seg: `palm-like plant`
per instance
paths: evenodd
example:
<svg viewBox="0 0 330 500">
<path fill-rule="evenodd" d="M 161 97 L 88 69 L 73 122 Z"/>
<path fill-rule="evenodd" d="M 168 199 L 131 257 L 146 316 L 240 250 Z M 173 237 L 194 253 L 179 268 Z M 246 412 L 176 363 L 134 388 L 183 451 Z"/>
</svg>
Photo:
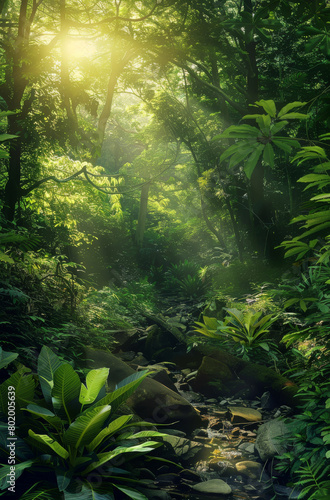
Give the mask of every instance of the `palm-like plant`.
<svg viewBox="0 0 330 500">
<path fill-rule="evenodd" d="M 238 354 L 242 354 L 245 359 L 249 358 L 248 352 L 260 348 L 270 353 L 270 346 L 275 347 L 270 339 L 265 339 L 265 336 L 269 333 L 271 325 L 277 320 L 277 317 L 270 314 L 263 316 L 263 312 L 245 311 L 241 311 L 234 308 L 226 308 L 227 314 L 223 321 L 213 318 L 203 317 L 204 323 L 196 323 L 199 328 L 195 328 L 195 331 L 212 338 L 217 339 L 225 345 L 234 346 L 239 345 Z"/>
</svg>

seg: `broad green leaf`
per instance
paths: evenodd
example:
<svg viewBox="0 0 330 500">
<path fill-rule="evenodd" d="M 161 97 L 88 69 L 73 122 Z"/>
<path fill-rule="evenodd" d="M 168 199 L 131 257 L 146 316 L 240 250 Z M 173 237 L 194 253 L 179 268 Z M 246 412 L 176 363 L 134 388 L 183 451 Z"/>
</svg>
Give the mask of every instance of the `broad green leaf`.
<svg viewBox="0 0 330 500">
<path fill-rule="evenodd" d="M 235 126 L 234 125 L 230 126 L 218 137 L 223 138 L 253 138 L 258 137 L 258 136 L 260 132 L 258 128 L 245 124 L 241 125 Z"/>
<path fill-rule="evenodd" d="M 265 145 L 260 144 L 250 156 L 246 163 L 244 167 L 244 171 L 249 180 L 250 179 L 258 161 L 262 153 L 264 146 Z"/>
<path fill-rule="evenodd" d="M 6 134 L 0 134 L 0 142 L 1 142 L 12 139 L 19 137 L 16 135 L 8 134 L 4 133 Z"/>
<path fill-rule="evenodd" d="M 257 105 L 263 107 L 263 108 L 269 116 L 270 115 L 273 119 L 276 115 L 276 108 L 275 104 L 273 100 L 261 100 L 254 103 Z"/>
<path fill-rule="evenodd" d="M 267 143 L 263 151 L 263 160 L 273 168 L 274 166 L 274 151 L 270 143 Z"/>
<path fill-rule="evenodd" d="M 212 330 L 216 330 L 218 325 L 218 320 L 215 318 L 211 317 L 203 316 L 203 320 L 205 325 Z"/>
<path fill-rule="evenodd" d="M 84 474 L 85 475 L 107 462 L 111 460 L 115 457 L 122 454 L 131 453 L 145 453 L 153 450 L 163 444 L 158 442 L 152 441 L 147 441 L 140 444 L 132 446 L 119 446 L 114 450 L 110 452 L 103 453 L 97 454 L 98 461 L 94 462 L 89 466 L 85 469 Z"/>
<path fill-rule="evenodd" d="M 30 369 L 23 366 L 11 376 L 11 377 L 1 384 L 0 389 L 0 410 L 3 414 L 7 415 L 8 411 L 8 387 L 15 387 L 15 401 L 16 409 L 21 408 L 32 402 L 33 400 L 35 388 L 35 383 L 33 375 Z"/>
<path fill-rule="evenodd" d="M 304 176 L 300 178 L 299 178 L 297 182 L 301 182 L 306 183 L 315 182 L 328 181 L 330 184 L 330 177 L 329 175 L 321 174 L 308 174 Z"/>
<path fill-rule="evenodd" d="M 18 357 L 18 353 L 15 353 L 3 351 L 3 350 L 0 346 L 0 369 L 7 366 L 7 365 L 13 361 Z M 1 261 L 1 256 L 0 259 Z"/>
<path fill-rule="evenodd" d="M 53 384 L 54 373 L 64 362 L 57 356 L 47 347 L 43 346 L 41 350 L 40 354 L 38 358 L 38 374 L 41 387 L 44 397 L 47 403 L 51 403 L 52 400 L 51 395 Z"/>
<path fill-rule="evenodd" d="M 295 101 L 296 102 L 289 103 L 280 110 L 277 116 L 282 119 L 283 119 L 283 115 L 287 114 L 290 110 L 299 107 L 301 107 L 307 104 L 307 102 L 303 102 Z"/>
<path fill-rule="evenodd" d="M 52 391 L 52 401 L 54 409 L 59 411 L 63 409 L 69 421 L 71 421 L 73 406 L 78 398 L 80 393 L 81 382 L 78 375 L 70 364 L 66 363 L 58 367 L 54 374 L 54 385 Z"/>
<path fill-rule="evenodd" d="M 255 147 L 253 145 L 252 147 L 246 148 L 239 148 L 238 146 L 238 150 L 231 158 L 229 164 L 229 168 L 232 168 L 243 161 L 246 157 L 254 151 Z"/>
<path fill-rule="evenodd" d="M 112 421 L 106 428 L 102 429 L 98 435 L 93 439 L 91 443 L 86 446 L 86 448 L 90 451 L 92 451 L 100 445 L 105 438 L 110 436 L 125 426 L 125 424 L 134 416 L 132 415 L 123 415 Z"/>
<path fill-rule="evenodd" d="M 148 375 L 148 371 L 144 370 L 144 371 L 137 372 L 126 378 L 119 383 L 114 391 L 108 394 L 103 398 L 97 402 L 93 404 L 93 408 L 97 407 L 102 405 L 111 404 L 112 412 L 114 413 L 120 405 L 123 402 L 135 391 L 140 384 Z"/>
<path fill-rule="evenodd" d="M 51 436 L 47 435 L 42 435 L 34 433 L 31 429 L 28 432 L 29 436 L 37 441 L 42 443 L 46 445 L 53 450 L 56 454 L 60 456 L 61 458 L 66 459 L 69 457 L 69 452 L 54 439 Z"/>
<path fill-rule="evenodd" d="M 0 470 L 0 488 L 1 490 L 8 489 L 8 485 L 7 478 L 8 474 L 11 472 L 10 465 L 3 465 Z M 17 480 L 21 475 L 24 470 L 30 467 L 34 464 L 34 460 L 29 460 L 27 461 L 15 464 L 15 479 Z M 15 496 L 13 493 L 13 498 L 15 498 Z"/>
<path fill-rule="evenodd" d="M 308 114 L 296 113 L 289 113 L 282 116 L 281 119 L 285 120 L 294 119 L 307 119 L 309 115 Z"/>
<path fill-rule="evenodd" d="M 286 142 L 282 141 L 278 139 L 274 139 L 273 137 L 272 141 L 275 145 L 287 153 L 291 153 L 292 149 L 292 146 Z"/>
<path fill-rule="evenodd" d="M 109 368 L 101 368 L 99 369 L 95 369 L 89 371 L 86 377 L 86 387 L 83 383 L 81 386 L 79 398 L 79 402 L 84 405 L 93 403 L 97 397 L 101 389 L 105 384 L 107 380 L 109 373 Z"/>
<path fill-rule="evenodd" d="M 256 120 L 261 130 L 266 134 L 268 134 L 270 129 L 271 121 L 271 117 L 268 115 L 260 115 Z"/>
<path fill-rule="evenodd" d="M 104 405 L 89 409 L 73 421 L 65 433 L 63 439 L 65 443 L 76 448 L 76 449 L 89 443 L 94 439 L 101 430 L 103 425 L 110 413 L 111 409 L 110 405 Z"/>
<path fill-rule="evenodd" d="M 59 491 L 62 492 L 67 489 L 71 481 L 74 472 L 72 469 L 68 469 L 70 470 L 58 468 L 56 470 L 56 476 L 58 488 Z"/>
<path fill-rule="evenodd" d="M 148 499 L 145 495 L 138 491 L 126 486 L 120 486 L 117 484 L 115 484 L 113 485 L 128 497 L 134 500 L 148 500 Z"/>
<path fill-rule="evenodd" d="M 43 419 L 53 426 L 57 430 L 61 429 L 62 425 L 62 421 L 61 418 L 57 417 L 54 413 L 47 409 L 36 405 L 31 404 L 30 403 L 25 410 L 32 414 L 33 414 Z"/>
<path fill-rule="evenodd" d="M 283 129 L 289 122 L 285 121 L 280 121 L 282 122 L 273 123 L 275 124 L 271 125 L 271 132 L 272 136 L 273 136 Z"/>
</svg>

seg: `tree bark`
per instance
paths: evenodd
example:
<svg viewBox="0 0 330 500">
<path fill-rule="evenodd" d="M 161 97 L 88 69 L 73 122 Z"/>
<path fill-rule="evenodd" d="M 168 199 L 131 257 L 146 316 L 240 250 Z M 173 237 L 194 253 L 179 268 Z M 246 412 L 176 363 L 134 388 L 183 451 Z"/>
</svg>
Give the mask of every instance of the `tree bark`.
<svg viewBox="0 0 330 500">
<path fill-rule="evenodd" d="M 136 242 L 139 247 L 142 247 L 144 234 L 146 225 L 147 213 L 150 182 L 146 182 L 142 187 L 141 192 L 139 212 L 138 218 L 138 222 L 136 232 Z"/>
</svg>

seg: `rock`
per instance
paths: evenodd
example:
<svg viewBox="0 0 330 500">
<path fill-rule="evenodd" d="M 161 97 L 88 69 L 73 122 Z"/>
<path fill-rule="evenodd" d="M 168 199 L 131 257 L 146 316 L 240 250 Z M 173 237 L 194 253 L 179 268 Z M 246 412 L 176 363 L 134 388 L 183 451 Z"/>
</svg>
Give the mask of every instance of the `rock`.
<svg viewBox="0 0 330 500">
<path fill-rule="evenodd" d="M 284 453 L 286 449 L 285 437 L 288 432 L 288 425 L 281 420 L 272 420 L 260 426 L 258 430 L 255 445 L 256 448 L 262 461 L 265 461 L 274 457 L 275 455 Z"/>
<path fill-rule="evenodd" d="M 301 400 L 295 396 L 299 387 L 291 381 L 271 369 L 267 367 L 237 358 L 226 351 L 205 345 L 200 345 L 193 350 L 196 356 L 198 352 L 203 355 L 219 361 L 227 366 L 232 372 L 236 374 L 239 379 L 249 386 L 249 398 L 262 395 L 265 391 L 269 391 L 272 398 L 272 405 L 274 406 L 277 400 L 281 404 L 286 404 L 291 407 L 295 407 L 301 404 Z"/>
<path fill-rule="evenodd" d="M 200 476 L 195 472 L 191 470 L 187 469 L 182 469 L 179 474 L 182 479 L 189 481 L 199 482 L 200 480 Z"/>
<path fill-rule="evenodd" d="M 204 356 L 201 364 L 197 372 L 196 378 L 190 382 L 194 390 L 212 398 L 227 392 L 226 389 L 226 384 L 233 378 L 233 374 L 226 364 L 212 358 Z"/>
<path fill-rule="evenodd" d="M 136 345 L 135 345 L 138 341 L 140 336 L 140 332 L 136 329 L 131 329 L 127 330 L 122 330 L 112 331 L 112 335 L 116 343 L 115 348 L 117 352 L 117 350 L 126 351 L 135 350 Z"/>
<path fill-rule="evenodd" d="M 235 467 L 231 462 L 223 460 L 218 461 L 217 459 L 212 459 L 209 463 L 209 464 L 210 469 L 217 471 L 221 476 L 225 477 L 229 477 L 235 475 L 236 471 Z"/>
<path fill-rule="evenodd" d="M 147 329 L 148 333 L 143 354 L 149 359 L 152 360 L 161 361 L 166 359 L 162 354 L 165 349 L 169 348 L 173 348 L 177 345 L 177 340 L 174 335 L 167 331 L 165 331 L 157 325 L 153 325 Z"/>
<path fill-rule="evenodd" d="M 254 385 L 259 392 L 268 390 L 276 403 L 277 400 L 281 404 L 286 404 L 290 406 L 295 406 L 300 404 L 299 399 L 294 397 L 297 394 L 298 386 L 273 370 L 264 366 L 246 362 L 248 363 L 238 374 L 240 378 Z"/>
<path fill-rule="evenodd" d="M 244 453 L 254 454 L 255 450 L 255 446 L 254 443 L 246 442 L 244 442 L 238 446 L 238 449 Z"/>
<path fill-rule="evenodd" d="M 257 410 L 251 408 L 241 407 L 237 407 L 239 406 L 235 407 L 228 407 L 229 412 L 230 410 L 231 416 L 231 422 L 235 423 L 247 421 L 250 422 L 257 422 L 262 420 L 262 416 L 260 412 Z"/>
<path fill-rule="evenodd" d="M 168 443 L 171 447 L 176 457 L 182 460 L 187 461 L 193 459 L 195 460 L 198 455 L 200 455 L 202 450 L 205 449 L 205 445 L 198 442 L 172 435 L 168 435 L 162 438 L 164 443 Z M 211 447 L 208 448 L 212 449 Z"/>
<path fill-rule="evenodd" d="M 192 486 L 190 487 L 193 489 L 200 492 L 205 493 L 209 493 L 227 495 L 231 494 L 232 490 L 230 486 L 224 481 L 220 479 L 210 479 L 212 480 L 205 481 Z"/>
<path fill-rule="evenodd" d="M 199 414 L 188 401 L 181 396 L 160 383 L 147 377 L 131 396 L 126 400 L 126 404 L 143 419 L 147 419 L 156 423 L 170 424 L 177 421 L 176 427 L 190 433 L 196 428 L 202 426 L 202 420 Z M 110 367 L 108 383 L 110 390 L 114 390 L 116 384 L 125 378 L 136 372 L 125 363 L 108 352 L 97 350 L 90 348 L 84 348 L 84 355 L 87 368 L 91 368 Z"/>
<path fill-rule="evenodd" d="M 237 462 L 235 466 L 238 473 L 244 476 L 246 476 L 252 479 L 259 479 L 262 473 L 263 468 L 261 464 L 257 462 L 253 461 L 240 461 L 242 462 Z"/>
</svg>

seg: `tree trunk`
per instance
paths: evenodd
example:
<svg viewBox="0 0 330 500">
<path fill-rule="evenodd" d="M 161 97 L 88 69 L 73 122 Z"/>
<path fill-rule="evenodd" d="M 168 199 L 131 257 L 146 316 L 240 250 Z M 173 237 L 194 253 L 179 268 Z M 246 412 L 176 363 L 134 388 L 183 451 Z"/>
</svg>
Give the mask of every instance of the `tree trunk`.
<svg viewBox="0 0 330 500">
<path fill-rule="evenodd" d="M 146 182 L 142 187 L 140 201 L 137 229 L 136 230 L 136 242 L 139 247 L 142 247 L 144 234 L 146 225 L 147 211 L 150 182 Z"/>
</svg>

